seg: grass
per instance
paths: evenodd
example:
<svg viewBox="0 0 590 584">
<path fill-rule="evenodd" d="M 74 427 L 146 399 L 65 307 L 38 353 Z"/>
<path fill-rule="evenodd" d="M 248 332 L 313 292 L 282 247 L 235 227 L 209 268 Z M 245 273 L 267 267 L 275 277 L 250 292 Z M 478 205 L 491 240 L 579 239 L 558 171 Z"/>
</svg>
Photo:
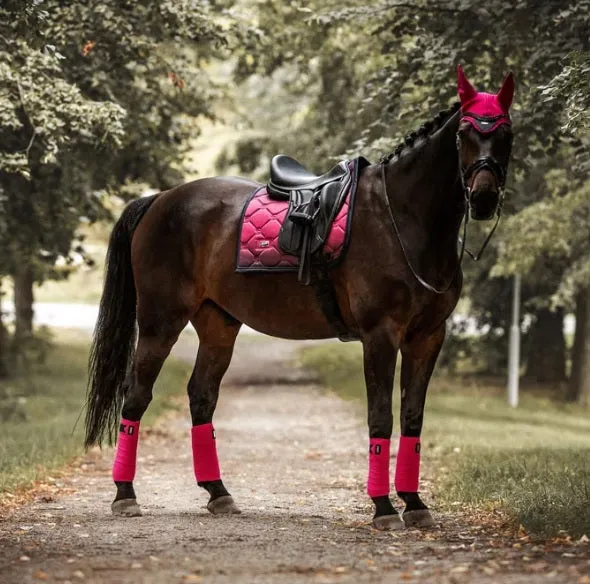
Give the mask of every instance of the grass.
<svg viewBox="0 0 590 584">
<path fill-rule="evenodd" d="M 1 422 L 0 437 L 0 498 L 4 492 L 28 485 L 38 480 L 83 452 L 83 417 L 76 423 L 85 399 L 88 338 L 83 333 L 68 332 L 60 334 L 44 365 L 33 365 L 27 376 L 1 383 L 1 392 L 21 396 L 24 403 L 13 419 Z M 188 365 L 170 358 L 166 363 L 156 385 L 154 400 L 141 423 L 150 424 L 166 409 L 172 406 L 170 398 L 186 385 L 190 370 Z M 18 413 L 26 413 L 26 420 L 19 419 Z"/>
<path fill-rule="evenodd" d="M 424 459 L 437 467 L 437 504 L 445 506 L 458 502 L 479 506 L 502 506 L 515 521 L 533 533 L 549 537 L 563 530 L 574 536 L 590 535 L 590 513 L 586 510 L 590 499 L 590 418 L 587 411 L 575 406 L 555 403 L 531 390 L 522 392 L 520 406 L 514 410 L 506 404 L 505 388 L 496 381 L 478 381 L 474 378 L 450 379 L 436 375 L 429 389 L 422 437 Z M 330 344 L 325 346 L 305 348 L 301 355 L 303 363 L 317 372 L 325 385 L 346 398 L 365 400 L 361 349 L 359 344 L 349 345 Z M 399 407 L 399 390 L 396 389 L 394 402 Z"/>
</svg>

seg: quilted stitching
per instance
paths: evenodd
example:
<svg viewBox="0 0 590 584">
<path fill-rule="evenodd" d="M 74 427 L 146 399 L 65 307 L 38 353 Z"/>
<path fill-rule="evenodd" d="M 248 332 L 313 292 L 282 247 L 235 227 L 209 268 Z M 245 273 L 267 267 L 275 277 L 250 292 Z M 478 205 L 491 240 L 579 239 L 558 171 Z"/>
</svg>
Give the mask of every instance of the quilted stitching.
<svg viewBox="0 0 590 584">
<path fill-rule="evenodd" d="M 264 187 L 251 199 L 246 210 L 240 232 L 240 249 L 238 263 L 238 267 L 250 269 L 280 267 L 297 267 L 299 262 L 296 256 L 286 254 L 280 249 L 278 241 L 281 226 L 288 208 L 288 201 L 276 201 L 269 198 Z M 350 191 L 341 209 L 333 223 L 325 243 L 323 251 L 333 259 L 339 256 L 343 247 L 347 229 L 348 212 L 350 200 Z"/>
</svg>

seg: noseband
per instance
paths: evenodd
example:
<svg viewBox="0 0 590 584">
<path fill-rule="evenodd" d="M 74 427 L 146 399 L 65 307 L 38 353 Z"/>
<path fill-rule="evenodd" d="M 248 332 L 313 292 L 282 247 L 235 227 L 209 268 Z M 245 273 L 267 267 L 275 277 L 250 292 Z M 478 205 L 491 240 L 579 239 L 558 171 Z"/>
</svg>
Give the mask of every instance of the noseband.
<svg viewBox="0 0 590 584">
<path fill-rule="evenodd" d="M 464 186 L 467 185 L 471 178 L 475 179 L 475 177 L 481 170 L 488 170 L 495 178 L 500 191 L 502 193 L 504 189 L 507 171 L 493 156 L 485 156 L 477 159 L 466 168 L 461 170 L 462 181 Z"/>
</svg>

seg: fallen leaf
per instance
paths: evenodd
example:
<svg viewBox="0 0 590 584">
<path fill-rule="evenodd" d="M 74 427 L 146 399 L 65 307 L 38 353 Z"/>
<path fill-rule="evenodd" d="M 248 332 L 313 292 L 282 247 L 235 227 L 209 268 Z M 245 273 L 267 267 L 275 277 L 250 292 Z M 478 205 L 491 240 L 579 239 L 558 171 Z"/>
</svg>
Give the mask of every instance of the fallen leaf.
<svg viewBox="0 0 590 584">
<path fill-rule="evenodd" d="M 90 53 L 95 46 L 96 45 L 95 41 L 87 41 L 84 46 L 82 50 L 83 55 L 86 56 Z"/>
<path fill-rule="evenodd" d="M 38 569 L 33 573 L 33 577 L 36 579 L 41 580 L 47 580 L 48 578 L 48 574 L 44 571 L 40 569 Z"/>
<path fill-rule="evenodd" d="M 196 574 L 187 574 L 182 577 L 182 581 L 184 582 L 191 583 L 199 583 L 203 581 L 203 577 Z"/>
</svg>

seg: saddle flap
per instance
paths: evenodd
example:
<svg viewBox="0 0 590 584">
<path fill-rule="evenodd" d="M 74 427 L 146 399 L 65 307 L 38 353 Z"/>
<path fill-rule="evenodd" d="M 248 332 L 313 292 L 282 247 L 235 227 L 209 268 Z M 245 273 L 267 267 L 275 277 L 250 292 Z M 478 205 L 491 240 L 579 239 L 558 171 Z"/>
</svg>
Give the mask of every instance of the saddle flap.
<svg viewBox="0 0 590 584">
<path fill-rule="evenodd" d="M 292 191 L 290 197 L 289 205 L 286 216 L 281 227 L 279 235 L 279 245 L 286 253 L 297 254 L 301 250 L 306 230 L 311 228 L 313 213 L 309 206 L 315 204 L 312 191 Z"/>
<path fill-rule="evenodd" d="M 341 207 L 349 185 L 349 181 L 344 181 L 326 184 L 317 198 L 317 214 L 314 223 L 311 244 L 311 253 L 318 251 L 325 241 L 328 235 L 333 220 Z"/>
</svg>

